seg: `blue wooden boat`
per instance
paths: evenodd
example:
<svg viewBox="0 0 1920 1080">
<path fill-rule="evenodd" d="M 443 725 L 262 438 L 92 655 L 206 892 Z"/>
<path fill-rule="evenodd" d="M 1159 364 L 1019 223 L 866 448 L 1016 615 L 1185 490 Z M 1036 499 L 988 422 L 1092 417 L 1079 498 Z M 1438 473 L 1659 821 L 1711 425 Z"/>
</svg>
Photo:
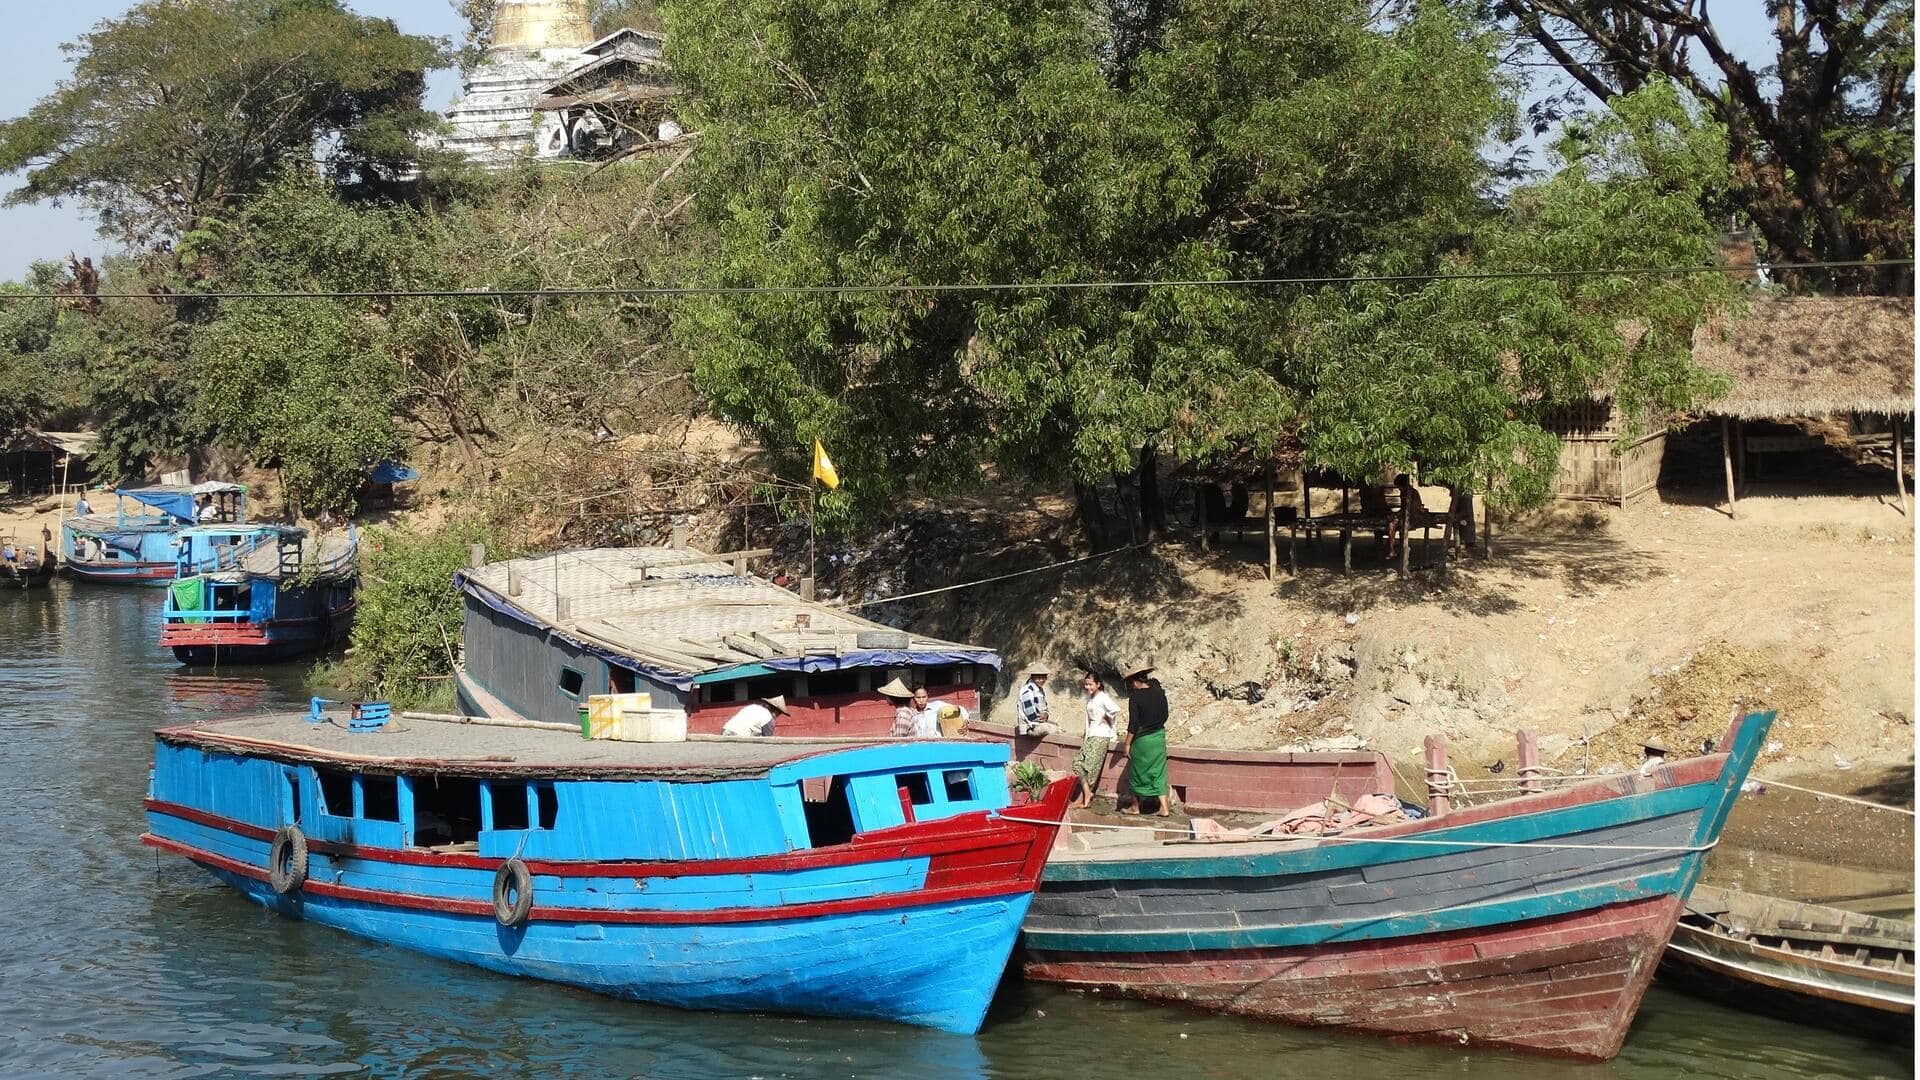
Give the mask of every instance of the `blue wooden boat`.
<svg viewBox="0 0 1920 1080">
<path fill-rule="evenodd" d="M 211 570 L 199 552 L 215 546 L 208 539 L 225 537 L 225 526 L 195 526 L 177 536 L 180 554 L 179 575 L 169 588 L 160 637 L 162 647 L 170 648 L 181 663 L 192 665 L 240 662 L 270 662 L 317 651 L 344 640 L 351 629 L 357 584 L 357 532 L 326 534 L 312 541 L 304 529 L 286 526 L 261 526 L 242 544 L 218 549 Z"/>
<path fill-rule="evenodd" d="M 199 516 L 222 526 L 233 536 L 226 545 L 242 544 L 252 530 L 245 522 L 245 488 L 238 484 L 207 482 L 196 485 L 175 485 L 116 489 L 115 511 L 68 517 L 61 524 L 61 549 L 67 570 L 80 580 L 98 583 L 162 585 L 176 578 L 184 554 L 176 543 L 181 532 L 195 525 Z M 221 532 L 209 532 L 200 541 L 208 546 L 185 553 L 197 565 L 208 566 L 219 555 L 212 545 Z M 127 503 L 130 499 L 136 506 L 130 513 Z"/>
<path fill-rule="evenodd" d="M 1774 717 L 1769 711 L 1736 718 L 1720 752 L 1633 773 L 1339 835 L 1220 843 L 1074 837 L 1055 853 L 1025 926 L 1026 974 L 1033 978 L 1304 1024 L 1602 1060 L 1617 1054 L 1693 886 Z"/>
<path fill-rule="evenodd" d="M 781 1012 L 882 1019 L 966 1033 L 977 1030 L 1006 965 L 1069 796 L 1062 782 L 1008 820 L 1007 747 L 982 742 L 694 738 L 661 744 L 581 739 L 577 727 L 440 721 L 410 715 L 380 724 L 379 706 L 346 721 L 283 713 L 158 730 L 143 843 L 186 857 L 270 909 L 434 956 L 623 997 L 694 1009 Z"/>
</svg>

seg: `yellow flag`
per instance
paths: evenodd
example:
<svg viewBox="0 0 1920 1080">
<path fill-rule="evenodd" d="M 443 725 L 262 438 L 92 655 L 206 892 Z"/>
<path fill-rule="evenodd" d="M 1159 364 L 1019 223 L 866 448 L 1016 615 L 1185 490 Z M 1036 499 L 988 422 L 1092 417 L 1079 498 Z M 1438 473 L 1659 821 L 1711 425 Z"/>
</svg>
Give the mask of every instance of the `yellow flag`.
<svg viewBox="0 0 1920 1080">
<path fill-rule="evenodd" d="M 830 489 L 836 489 L 840 482 L 836 468 L 826 453 L 820 441 L 816 439 L 814 446 L 814 456 L 812 476 Z"/>
</svg>

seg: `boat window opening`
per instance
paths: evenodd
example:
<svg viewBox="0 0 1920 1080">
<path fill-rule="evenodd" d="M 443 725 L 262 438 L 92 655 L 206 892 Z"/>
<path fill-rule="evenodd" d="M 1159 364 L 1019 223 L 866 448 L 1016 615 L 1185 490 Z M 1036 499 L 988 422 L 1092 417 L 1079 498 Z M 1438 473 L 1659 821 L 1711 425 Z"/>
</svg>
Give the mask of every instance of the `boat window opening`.
<svg viewBox="0 0 1920 1080">
<path fill-rule="evenodd" d="M 584 676 L 581 672 L 570 667 L 563 667 L 558 677 L 559 688 L 563 694 L 577 699 L 581 694 L 584 687 Z"/>
<path fill-rule="evenodd" d="M 353 817 L 353 780 L 351 774 L 339 769 L 316 768 L 315 772 L 321 796 L 321 812 L 336 817 Z"/>
<path fill-rule="evenodd" d="M 362 818 L 372 821 L 400 822 L 400 814 L 397 777 L 370 775 L 363 774 L 360 779 L 362 803 Z"/>
<path fill-rule="evenodd" d="M 809 674 L 809 696 L 836 696 L 856 694 L 860 691 L 858 669 L 841 670 L 814 672 Z"/>
<path fill-rule="evenodd" d="M 763 699 L 778 695 L 783 696 L 793 695 L 792 684 L 793 680 L 785 674 L 757 678 L 749 681 L 747 695 L 748 699 Z"/>
<path fill-rule="evenodd" d="M 632 670 L 609 663 L 606 667 L 608 686 L 608 692 L 612 694 L 625 694 L 635 692 L 635 676 Z"/>
<path fill-rule="evenodd" d="M 527 786 L 523 783 L 506 783 L 490 782 L 488 786 L 491 800 L 493 830 L 526 830 L 529 826 L 527 796 Z"/>
<path fill-rule="evenodd" d="M 803 795 L 802 805 L 808 832 L 809 846 L 816 848 L 838 845 L 850 841 L 855 833 L 846 777 L 833 777 L 828 784 L 823 798 L 816 800 Z"/>
<path fill-rule="evenodd" d="M 480 785 L 477 780 L 451 777 L 421 777 L 413 781 L 414 823 L 414 846 L 429 848 L 476 845 L 481 831 Z"/>
<path fill-rule="evenodd" d="M 536 784 L 534 790 L 537 807 L 537 829 L 550 830 L 554 828 L 557 818 L 557 796 L 552 784 Z"/>
<path fill-rule="evenodd" d="M 912 804 L 918 806 L 931 804 L 933 800 L 928 773 L 909 773 L 896 775 L 897 785 L 909 794 Z"/>
<path fill-rule="evenodd" d="M 971 802 L 974 798 L 971 770 L 945 770 L 942 775 L 945 792 L 946 802 Z"/>
<path fill-rule="evenodd" d="M 954 667 L 932 667 L 923 669 L 922 674 L 921 684 L 929 688 L 955 686 Z"/>
<path fill-rule="evenodd" d="M 285 772 L 283 777 L 289 796 L 288 808 L 289 812 L 288 823 L 297 824 L 302 823 L 302 812 L 299 778 L 296 772 Z"/>
</svg>

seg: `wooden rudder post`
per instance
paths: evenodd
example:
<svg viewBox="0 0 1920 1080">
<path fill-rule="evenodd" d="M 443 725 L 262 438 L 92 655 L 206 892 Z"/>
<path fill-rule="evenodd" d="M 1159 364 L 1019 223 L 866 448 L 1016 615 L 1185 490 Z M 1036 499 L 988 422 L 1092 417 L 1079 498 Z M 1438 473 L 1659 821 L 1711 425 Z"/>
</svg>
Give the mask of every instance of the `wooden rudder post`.
<svg viewBox="0 0 1920 1080">
<path fill-rule="evenodd" d="M 1522 729 L 1517 732 L 1518 775 L 1522 794 L 1537 794 L 1544 790 L 1538 735 L 1536 731 L 1529 729 Z"/>
<path fill-rule="evenodd" d="M 1438 733 L 1425 736 L 1425 771 L 1429 816 L 1445 815 L 1450 807 L 1450 777 L 1446 737 Z"/>
</svg>

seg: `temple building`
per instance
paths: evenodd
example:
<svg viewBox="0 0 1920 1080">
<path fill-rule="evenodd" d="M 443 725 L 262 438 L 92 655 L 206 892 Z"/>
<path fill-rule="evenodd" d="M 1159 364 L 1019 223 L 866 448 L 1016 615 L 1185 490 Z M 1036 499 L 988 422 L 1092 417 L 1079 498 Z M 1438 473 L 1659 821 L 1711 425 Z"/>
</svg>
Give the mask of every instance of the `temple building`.
<svg viewBox="0 0 1920 1080">
<path fill-rule="evenodd" d="M 485 165 L 500 167 L 522 158 L 607 157 L 638 143 L 670 141 L 681 133 L 663 106 L 672 89 L 662 58 L 662 37 L 626 28 L 595 40 L 585 0 L 497 0 L 489 49 L 467 76 L 461 97 L 448 107 L 447 118 L 454 131 L 438 143 Z"/>
</svg>

